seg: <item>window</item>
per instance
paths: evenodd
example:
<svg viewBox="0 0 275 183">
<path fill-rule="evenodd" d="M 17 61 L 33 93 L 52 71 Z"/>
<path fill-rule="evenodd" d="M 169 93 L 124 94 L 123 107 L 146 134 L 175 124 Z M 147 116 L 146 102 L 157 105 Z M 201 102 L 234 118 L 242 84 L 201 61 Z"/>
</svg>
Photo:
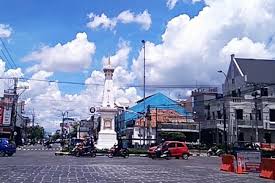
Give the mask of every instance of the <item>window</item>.
<svg viewBox="0 0 275 183">
<path fill-rule="evenodd" d="M 251 112 L 250 115 L 250 120 L 253 120 L 253 117 Z"/>
<path fill-rule="evenodd" d="M 268 88 L 261 88 L 261 96 L 268 96 Z"/>
<path fill-rule="evenodd" d="M 176 144 L 174 143 L 170 143 L 169 145 L 168 143 L 168 148 L 172 148 L 176 147 Z"/>
<path fill-rule="evenodd" d="M 221 111 L 217 111 L 217 118 L 220 119 L 222 118 Z"/>
<path fill-rule="evenodd" d="M 232 78 L 232 84 L 235 84 L 235 80 L 236 79 Z"/>
<path fill-rule="evenodd" d="M 183 144 L 179 143 L 177 143 L 177 147 L 184 147 Z"/>
<path fill-rule="evenodd" d="M 238 97 L 241 97 L 241 89 L 239 87 L 238 92 Z"/>
<path fill-rule="evenodd" d="M 241 109 L 236 109 L 236 119 L 241 120 L 243 120 L 243 110 Z"/>
<path fill-rule="evenodd" d="M 234 89 L 232 92 L 232 97 L 237 97 L 237 93 Z"/>
<path fill-rule="evenodd" d="M 270 109 L 269 113 L 270 117 L 270 121 L 273 121 L 274 123 L 275 119 L 275 109 Z"/>
<path fill-rule="evenodd" d="M 258 120 L 262 120 L 261 110 L 258 110 Z"/>
<path fill-rule="evenodd" d="M 215 120 L 215 112 L 212 112 L 213 120 Z"/>
</svg>

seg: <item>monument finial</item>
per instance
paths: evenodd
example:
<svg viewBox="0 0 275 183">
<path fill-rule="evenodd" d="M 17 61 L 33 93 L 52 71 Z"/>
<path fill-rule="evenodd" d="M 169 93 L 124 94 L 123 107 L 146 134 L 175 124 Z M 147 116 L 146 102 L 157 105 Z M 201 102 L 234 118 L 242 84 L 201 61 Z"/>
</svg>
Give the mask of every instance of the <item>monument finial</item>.
<svg viewBox="0 0 275 183">
<path fill-rule="evenodd" d="M 111 66 L 110 56 L 109 55 L 108 64 L 109 65 Z"/>
</svg>

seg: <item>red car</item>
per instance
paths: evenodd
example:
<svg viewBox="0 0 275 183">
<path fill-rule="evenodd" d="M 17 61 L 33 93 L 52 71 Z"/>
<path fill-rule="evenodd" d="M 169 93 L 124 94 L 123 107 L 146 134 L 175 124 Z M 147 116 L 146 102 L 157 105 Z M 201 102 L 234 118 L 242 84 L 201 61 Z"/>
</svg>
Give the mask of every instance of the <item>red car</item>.
<svg viewBox="0 0 275 183">
<path fill-rule="evenodd" d="M 176 141 L 167 141 L 157 146 L 152 147 L 148 149 L 148 156 L 152 158 L 156 157 L 157 156 L 156 153 L 159 152 L 163 153 L 163 152 L 168 150 L 168 152 L 169 156 L 173 157 L 177 157 L 177 158 L 181 157 L 184 159 L 189 159 L 187 158 L 191 155 L 190 154 L 189 150 L 187 146 L 184 142 Z"/>
</svg>

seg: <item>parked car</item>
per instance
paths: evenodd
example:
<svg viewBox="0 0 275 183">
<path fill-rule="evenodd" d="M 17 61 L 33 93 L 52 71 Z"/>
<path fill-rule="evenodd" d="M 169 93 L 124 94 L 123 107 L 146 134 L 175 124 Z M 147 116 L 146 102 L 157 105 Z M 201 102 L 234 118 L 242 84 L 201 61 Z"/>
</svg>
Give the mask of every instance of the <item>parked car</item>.
<svg viewBox="0 0 275 183">
<path fill-rule="evenodd" d="M 10 142 L 7 138 L 0 138 L 0 156 L 4 156 L 6 155 L 11 156 L 16 152 L 16 148 L 15 144 Z"/>
<path fill-rule="evenodd" d="M 157 146 L 152 147 L 148 149 L 148 156 L 152 158 L 159 157 L 161 157 L 164 153 L 166 158 L 167 156 L 171 157 L 175 157 L 177 158 L 181 157 L 184 159 L 189 159 L 187 158 L 191 155 L 190 154 L 189 150 L 187 146 L 184 142 L 176 141 L 165 141 L 165 142 Z"/>
</svg>

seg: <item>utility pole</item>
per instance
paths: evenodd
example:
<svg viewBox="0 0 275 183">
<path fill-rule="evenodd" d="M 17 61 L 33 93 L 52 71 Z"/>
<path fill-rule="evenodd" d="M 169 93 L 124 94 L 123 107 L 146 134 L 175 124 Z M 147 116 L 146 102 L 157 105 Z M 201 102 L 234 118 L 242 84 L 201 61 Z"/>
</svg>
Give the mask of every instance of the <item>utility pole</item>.
<svg viewBox="0 0 275 183">
<path fill-rule="evenodd" d="M 156 136 L 156 142 L 155 142 L 157 145 L 158 141 L 158 110 L 156 106 L 156 133 L 155 138 Z"/>
<path fill-rule="evenodd" d="M 17 94 L 17 90 L 18 78 L 14 78 L 13 80 L 14 80 L 13 96 L 12 106 L 11 117 L 11 125 L 12 129 L 11 138 L 12 141 L 15 141 L 15 137 L 16 133 L 15 134 L 16 130 L 15 132 L 16 128 L 16 124 L 17 110 L 17 99 L 18 101 Z"/>
<path fill-rule="evenodd" d="M 258 126 L 258 112 L 257 101 L 257 97 L 258 93 L 257 92 L 257 87 L 255 83 L 254 85 L 254 94 L 253 92 L 254 100 L 255 114 L 255 127 L 256 125 L 255 132 L 255 136 L 256 134 L 255 138 L 255 142 L 258 142 L 259 141 Z"/>
<path fill-rule="evenodd" d="M 32 117 L 32 128 L 34 128 L 35 115 L 34 109 L 33 108 Z"/>
<path fill-rule="evenodd" d="M 62 112 L 62 118 L 61 131 L 61 141 L 63 145 L 64 136 L 63 138 L 64 134 L 64 124 L 65 112 Z"/>
<path fill-rule="evenodd" d="M 144 62 L 143 67 L 144 65 L 143 72 L 144 70 L 143 77 L 143 101 L 144 107 L 143 105 L 144 109 L 144 117 L 143 115 L 144 120 L 144 124 L 143 139 L 143 145 L 145 148 L 145 144 L 146 128 L 146 124 L 145 111 L 146 107 L 145 102 L 145 81 L 146 83 L 145 76 L 145 40 L 142 40 L 144 53 L 144 58 L 143 62 L 144 60 L 143 64 Z"/>
<path fill-rule="evenodd" d="M 226 125 L 226 112 L 225 103 L 225 99 L 224 97 L 223 108 L 223 124 L 224 128 L 223 133 L 224 139 L 225 151 L 227 155 L 228 152 L 227 144 L 227 140 Z"/>
</svg>

